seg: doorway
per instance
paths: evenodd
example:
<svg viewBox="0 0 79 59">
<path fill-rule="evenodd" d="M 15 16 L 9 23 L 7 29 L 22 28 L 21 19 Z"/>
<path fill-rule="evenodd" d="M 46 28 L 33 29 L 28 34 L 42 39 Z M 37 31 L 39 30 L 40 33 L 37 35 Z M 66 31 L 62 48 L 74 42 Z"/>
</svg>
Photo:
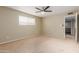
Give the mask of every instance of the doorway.
<svg viewBox="0 0 79 59">
<path fill-rule="evenodd" d="M 66 16 L 65 19 L 65 37 L 70 39 L 74 39 L 75 37 L 75 16 L 71 15 L 73 16 Z"/>
</svg>

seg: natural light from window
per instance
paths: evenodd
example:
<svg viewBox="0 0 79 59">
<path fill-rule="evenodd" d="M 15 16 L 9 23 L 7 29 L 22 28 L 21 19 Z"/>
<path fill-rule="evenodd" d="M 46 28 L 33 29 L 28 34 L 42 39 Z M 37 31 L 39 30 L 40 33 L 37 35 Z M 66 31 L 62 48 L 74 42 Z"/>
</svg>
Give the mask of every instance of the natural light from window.
<svg viewBox="0 0 79 59">
<path fill-rule="evenodd" d="M 19 16 L 19 25 L 35 25 L 35 18 L 31 17 Z"/>
</svg>

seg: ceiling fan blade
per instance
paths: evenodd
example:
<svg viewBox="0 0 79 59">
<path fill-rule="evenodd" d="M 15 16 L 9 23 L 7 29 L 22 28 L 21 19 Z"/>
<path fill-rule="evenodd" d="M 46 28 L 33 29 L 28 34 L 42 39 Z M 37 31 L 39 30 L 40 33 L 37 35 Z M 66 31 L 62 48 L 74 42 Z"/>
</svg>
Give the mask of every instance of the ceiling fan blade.
<svg viewBox="0 0 79 59">
<path fill-rule="evenodd" d="M 44 11 L 48 9 L 50 6 L 47 6 L 44 10 Z"/>
<path fill-rule="evenodd" d="M 47 12 L 53 12 L 50 10 L 46 11 L 48 10 L 44 11 Z"/>
<path fill-rule="evenodd" d="M 35 6 L 36 9 L 42 11 L 42 10 L 36 7 Z"/>
</svg>

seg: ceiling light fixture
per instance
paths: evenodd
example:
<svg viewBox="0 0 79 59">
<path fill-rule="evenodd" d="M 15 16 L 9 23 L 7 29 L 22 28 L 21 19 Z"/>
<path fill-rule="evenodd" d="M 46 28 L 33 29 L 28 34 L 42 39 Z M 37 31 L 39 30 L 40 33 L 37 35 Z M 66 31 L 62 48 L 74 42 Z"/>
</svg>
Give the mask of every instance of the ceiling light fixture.
<svg viewBox="0 0 79 59">
<path fill-rule="evenodd" d="M 47 12 L 41 12 L 42 16 L 43 15 Z"/>
</svg>

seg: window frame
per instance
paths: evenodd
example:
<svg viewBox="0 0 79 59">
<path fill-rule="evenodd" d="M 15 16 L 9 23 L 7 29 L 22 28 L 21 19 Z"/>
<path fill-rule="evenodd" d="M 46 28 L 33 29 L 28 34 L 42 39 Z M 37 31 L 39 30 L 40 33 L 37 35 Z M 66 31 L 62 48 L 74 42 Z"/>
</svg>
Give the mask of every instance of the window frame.
<svg viewBox="0 0 79 59">
<path fill-rule="evenodd" d="M 31 17 L 23 16 L 19 16 L 19 25 L 35 25 L 36 23 L 35 17 Z"/>
</svg>

